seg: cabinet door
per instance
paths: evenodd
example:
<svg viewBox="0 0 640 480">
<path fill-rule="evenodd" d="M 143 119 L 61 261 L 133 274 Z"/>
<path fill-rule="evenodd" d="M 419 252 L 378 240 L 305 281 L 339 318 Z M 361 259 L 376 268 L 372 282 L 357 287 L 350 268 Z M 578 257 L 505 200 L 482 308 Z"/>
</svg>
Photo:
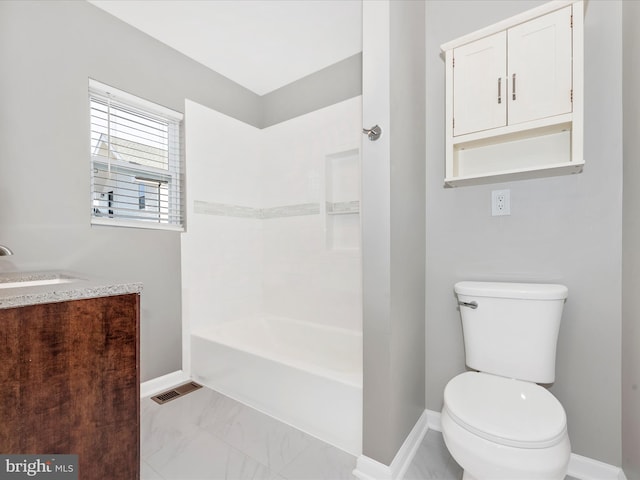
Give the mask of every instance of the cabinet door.
<svg viewBox="0 0 640 480">
<path fill-rule="evenodd" d="M 139 298 L 138 294 L 131 294 L 4 309 L 0 309 L 0 355 L 0 386 L 3 390 L 0 400 L 0 452 L 7 454 L 77 454 L 81 480 L 135 480 L 139 478 Z"/>
<path fill-rule="evenodd" d="M 571 112 L 572 108 L 571 94 L 572 82 L 572 47 L 571 6 L 570 6 L 522 24 L 508 30 L 508 62 L 509 96 L 508 119 L 510 125 Z"/>
<path fill-rule="evenodd" d="M 506 32 L 501 32 L 454 49 L 453 84 L 453 108 L 454 136 L 504 126 L 507 119 L 505 89 L 506 59 Z"/>
</svg>

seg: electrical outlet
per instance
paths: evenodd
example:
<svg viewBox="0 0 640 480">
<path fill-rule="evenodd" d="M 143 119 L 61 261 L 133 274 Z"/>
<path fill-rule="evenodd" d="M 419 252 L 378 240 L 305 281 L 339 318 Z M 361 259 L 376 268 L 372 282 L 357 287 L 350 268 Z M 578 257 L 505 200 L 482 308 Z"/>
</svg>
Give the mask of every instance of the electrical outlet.
<svg viewBox="0 0 640 480">
<path fill-rule="evenodd" d="M 492 216 L 510 215 L 510 190 L 506 189 L 507 190 L 498 190 L 492 191 Z"/>
</svg>

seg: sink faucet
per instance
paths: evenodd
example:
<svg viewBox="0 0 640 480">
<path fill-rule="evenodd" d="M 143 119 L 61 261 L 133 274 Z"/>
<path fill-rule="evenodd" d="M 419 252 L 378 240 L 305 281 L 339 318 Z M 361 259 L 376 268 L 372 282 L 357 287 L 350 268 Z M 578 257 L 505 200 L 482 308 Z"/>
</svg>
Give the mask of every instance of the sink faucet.
<svg viewBox="0 0 640 480">
<path fill-rule="evenodd" d="M 0 256 L 6 256 L 13 255 L 13 253 L 9 248 L 2 245 L 0 245 Z"/>
</svg>

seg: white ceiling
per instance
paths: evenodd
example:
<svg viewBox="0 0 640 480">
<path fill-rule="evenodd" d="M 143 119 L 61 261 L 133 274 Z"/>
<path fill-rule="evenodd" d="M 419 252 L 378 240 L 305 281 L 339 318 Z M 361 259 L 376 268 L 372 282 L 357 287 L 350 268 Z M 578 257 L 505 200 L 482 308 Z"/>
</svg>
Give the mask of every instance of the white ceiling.
<svg viewBox="0 0 640 480">
<path fill-rule="evenodd" d="M 351 56 L 362 50 L 362 19 L 361 0 L 87 0 L 91 3 L 252 91 L 262 95 Z"/>
</svg>

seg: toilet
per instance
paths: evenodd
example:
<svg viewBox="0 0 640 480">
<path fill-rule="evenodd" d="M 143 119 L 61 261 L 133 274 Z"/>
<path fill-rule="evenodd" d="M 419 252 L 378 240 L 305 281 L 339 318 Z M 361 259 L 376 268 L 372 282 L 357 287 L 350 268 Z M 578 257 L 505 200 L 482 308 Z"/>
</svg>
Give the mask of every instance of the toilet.
<svg viewBox="0 0 640 480">
<path fill-rule="evenodd" d="M 464 470 L 463 480 L 564 480 L 571 451 L 565 412 L 560 402 L 542 385 L 554 382 L 556 347 L 562 312 L 568 289 L 562 285 L 464 281 L 454 285 L 461 315 L 467 367 L 474 370 L 460 374 L 449 381 L 444 391 L 444 404 L 441 416 L 442 432 L 445 443 L 452 456 Z"/>
</svg>

